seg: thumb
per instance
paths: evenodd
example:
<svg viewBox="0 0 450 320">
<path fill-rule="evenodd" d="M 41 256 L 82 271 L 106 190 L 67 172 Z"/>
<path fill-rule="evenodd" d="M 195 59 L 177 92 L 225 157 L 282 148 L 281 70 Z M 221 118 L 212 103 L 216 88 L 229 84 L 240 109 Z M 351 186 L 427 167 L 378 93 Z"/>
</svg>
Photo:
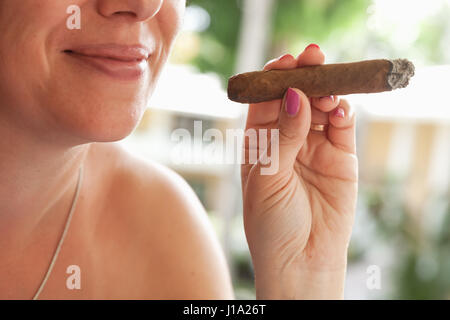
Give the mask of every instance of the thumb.
<svg viewBox="0 0 450 320">
<path fill-rule="evenodd" d="M 279 123 L 279 157 L 280 169 L 291 169 L 295 162 L 298 154 L 305 142 L 310 129 L 311 119 L 311 108 L 309 99 L 300 89 L 290 88 L 286 92 L 282 104 L 282 110 L 280 110 Z"/>
</svg>

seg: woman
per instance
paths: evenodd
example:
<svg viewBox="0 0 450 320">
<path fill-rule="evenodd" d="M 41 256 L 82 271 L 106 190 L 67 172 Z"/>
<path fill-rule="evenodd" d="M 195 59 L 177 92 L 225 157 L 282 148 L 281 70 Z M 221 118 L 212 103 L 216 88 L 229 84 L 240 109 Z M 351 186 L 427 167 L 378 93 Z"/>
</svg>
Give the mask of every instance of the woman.
<svg viewBox="0 0 450 320">
<path fill-rule="evenodd" d="M 151 161 L 142 161 L 128 154 L 112 143 L 129 135 L 139 122 L 181 25 L 185 0 L 22 0 L 0 1 L 0 299 L 234 299 L 229 273 L 224 256 L 201 204 L 183 179 L 172 171 Z M 357 159 L 355 155 L 355 116 L 347 102 L 336 97 L 308 98 L 298 89 L 290 89 L 284 99 L 250 106 L 246 128 L 279 128 L 279 169 L 274 175 L 260 175 L 260 163 L 242 165 L 242 178 L 245 230 L 254 266 L 257 298 L 268 299 L 342 298 L 347 252 L 355 209 L 357 189 Z M 288 69 L 324 63 L 324 55 L 318 46 L 311 45 L 296 58 L 286 55 L 267 64 L 264 69 Z M 80 9 L 80 28 L 69 28 L 68 19 L 76 19 L 68 9 L 73 4 Z M 70 266 L 78 266 L 80 273 L 78 288 L 68 285 Z"/>
</svg>

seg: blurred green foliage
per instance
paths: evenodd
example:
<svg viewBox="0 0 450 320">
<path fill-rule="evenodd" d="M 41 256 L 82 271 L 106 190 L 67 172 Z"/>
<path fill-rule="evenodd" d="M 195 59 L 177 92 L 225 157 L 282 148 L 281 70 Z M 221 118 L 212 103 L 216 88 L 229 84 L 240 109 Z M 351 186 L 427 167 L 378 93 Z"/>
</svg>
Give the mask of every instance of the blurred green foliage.
<svg viewBox="0 0 450 320">
<path fill-rule="evenodd" d="M 403 200 L 402 193 L 404 189 L 403 182 L 388 174 L 380 185 L 367 185 L 361 188 L 362 198 L 371 216 L 376 223 L 376 240 L 389 244 L 390 256 L 396 256 L 392 272 L 392 296 L 384 298 L 401 299 L 450 299 L 450 193 L 437 195 L 428 200 L 428 206 L 427 215 L 417 216 L 409 211 Z M 372 249 L 368 248 L 359 248 L 360 251 L 367 251 Z"/>
<path fill-rule="evenodd" d="M 302 42 L 323 42 L 328 40 L 331 32 L 346 32 L 356 21 L 360 21 L 366 17 L 366 10 L 370 3 L 370 0 L 345 0 L 347 1 L 329 0 L 301 1 L 297 0 L 276 0 L 274 21 L 273 23 L 272 42 L 276 45 L 277 42 L 292 43 L 298 42 L 300 38 L 305 40 Z"/>
<path fill-rule="evenodd" d="M 205 9 L 211 17 L 210 27 L 201 33 L 202 42 L 199 54 L 191 63 L 195 65 L 203 72 L 207 72 L 211 71 L 219 74 L 224 81 L 230 77 L 236 62 L 236 53 L 241 21 L 241 12 L 242 0 L 191 0 L 188 4 L 199 6 Z"/>
<path fill-rule="evenodd" d="M 450 1 L 447 6 L 443 7 L 439 12 L 430 19 L 422 22 L 419 35 L 417 40 L 416 45 L 423 53 L 429 62 L 434 64 L 449 63 L 447 50 L 450 40 L 449 36 L 450 32 Z"/>
<path fill-rule="evenodd" d="M 275 0 L 273 14 L 271 21 L 272 25 L 268 51 L 265 55 L 267 60 L 283 51 L 289 50 L 300 52 L 299 44 L 303 45 L 309 42 L 321 42 L 327 40 L 330 35 L 330 30 L 337 32 L 345 32 L 355 21 L 364 19 L 366 9 L 371 0 L 316 0 L 312 1 L 300 0 Z M 237 57 L 237 49 L 241 22 L 243 1 L 239 0 L 191 0 L 188 4 L 200 6 L 205 9 L 212 17 L 210 27 L 201 33 L 202 41 L 200 52 L 192 63 L 198 67 L 200 71 L 205 72 L 211 71 L 220 75 L 225 82 L 232 75 Z"/>
<path fill-rule="evenodd" d="M 450 63 L 449 43 L 450 39 L 450 3 L 445 5 L 437 12 L 423 21 L 418 21 L 419 32 L 417 37 L 411 44 L 403 45 L 397 43 L 394 35 L 397 30 L 392 25 L 392 30 L 386 25 L 378 29 L 368 27 L 373 0 L 275 0 L 270 23 L 269 46 L 264 55 L 268 60 L 287 52 L 295 55 L 301 52 L 308 43 L 317 43 L 326 48 L 333 62 L 339 62 L 377 58 L 395 58 L 404 57 L 414 61 L 416 65 Z M 239 40 L 243 5 L 244 0 L 190 0 L 188 4 L 202 7 L 209 13 L 211 20 L 210 27 L 200 33 L 201 47 L 198 54 L 191 63 L 196 66 L 203 72 L 215 72 L 220 76 L 225 87 L 228 79 L 234 72 L 237 59 L 237 48 Z"/>
</svg>

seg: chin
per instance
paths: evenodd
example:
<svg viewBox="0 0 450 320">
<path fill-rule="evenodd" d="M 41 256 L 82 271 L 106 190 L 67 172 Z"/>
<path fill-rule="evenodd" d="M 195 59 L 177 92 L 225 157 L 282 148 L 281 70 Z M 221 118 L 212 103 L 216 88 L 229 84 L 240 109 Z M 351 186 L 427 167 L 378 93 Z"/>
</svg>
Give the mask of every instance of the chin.
<svg viewBox="0 0 450 320">
<path fill-rule="evenodd" d="M 136 126 L 138 122 L 132 126 L 119 126 L 112 128 L 111 127 L 101 128 L 97 127 L 88 132 L 82 132 L 82 138 L 87 142 L 112 142 L 119 141 L 125 138 L 131 134 Z"/>
<path fill-rule="evenodd" d="M 94 142 L 112 142 L 122 140 L 131 134 L 139 123 L 145 110 L 145 104 L 130 103 L 125 105 L 114 103 L 105 104 L 90 104 L 77 107 L 72 105 L 69 112 L 58 113 L 55 124 L 57 128 L 56 132 L 62 132 L 67 133 L 60 136 L 67 136 L 72 137 L 73 144 L 80 144 Z"/>
<path fill-rule="evenodd" d="M 140 111 L 135 113 L 123 113 L 120 117 L 116 118 L 112 118 L 108 117 L 102 118 L 97 119 L 97 121 L 87 121 L 85 126 L 83 127 L 83 131 L 85 134 L 85 138 L 91 142 L 112 142 L 121 140 L 125 138 L 131 134 L 139 123 L 142 117 L 143 112 Z"/>
</svg>

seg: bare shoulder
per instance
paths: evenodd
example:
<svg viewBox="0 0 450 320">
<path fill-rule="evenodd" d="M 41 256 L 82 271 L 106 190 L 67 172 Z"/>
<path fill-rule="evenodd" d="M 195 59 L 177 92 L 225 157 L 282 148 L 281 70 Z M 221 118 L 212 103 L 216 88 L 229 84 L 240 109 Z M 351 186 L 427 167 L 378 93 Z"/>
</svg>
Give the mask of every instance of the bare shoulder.
<svg viewBox="0 0 450 320">
<path fill-rule="evenodd" d="M 133 156 L 117 144 L 108 143 L 97 147 L 98 156 L 109 158 L 108 164 L 110 175 L 107 193 L 109 199 L 113 199 L 112 206 L 104 211 L 113 216 L 111 226 L 118 238 L 132 245 L 121 248 L 138 258 L 140 266 L 133 265 L 134 271 L 142 273 L 148 272 L 150 277 L 160 274 L 164 279 L 159 280 L 153 278 L 154 284 L 165 290 L 167 299 L 234 299 L 228 267 L 222 249 L 208 217 L 202 205 L 193 190 L 183 178 L 171 169 L 153 161 Z M 142 290 L 143 295 L 147 295 L 145 286 Z"/>
</svg>

